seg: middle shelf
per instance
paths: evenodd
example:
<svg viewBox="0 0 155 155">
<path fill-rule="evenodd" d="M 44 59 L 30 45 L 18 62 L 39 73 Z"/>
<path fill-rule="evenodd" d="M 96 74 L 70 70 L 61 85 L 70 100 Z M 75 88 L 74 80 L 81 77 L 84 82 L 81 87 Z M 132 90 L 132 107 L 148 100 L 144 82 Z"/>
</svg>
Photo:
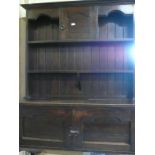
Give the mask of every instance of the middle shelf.
<svg viewBox="0 0 155 155">
<path fill-rule="evenodd" d="M 84 44 L 88 43 L 95 44 L 109 44 L 113 43 L 117 44 L 128 43 L 126 44 L 130 43 L 134 43 L 134 39 L 132 38 L 122 38 L 117 39 L 106 39 L 102 40 L 104 39 L 96 40 L 87 40 L 89 39 L 85 40 L 75 40 L 71 39 L 67 40 L 38 40 L 28 41 L 28 44 L 31 45 L 47 44 Z"/>
<path fill-rule="evenodd" d="M 34 73 L 39 74 L 45 74 L 58 73 L 63 74 L 63 73 L 67 74 L 65 73 L 72 74 L 89 74 L 96 73 L 115 74 L 115 73 L 118 74 L 116 73 L 120 74 L 123 73 L 128 74 L 132 74 L 135 72 L 132 70 L 29 70 L 28 73 L 31 74 L 36 74 Z"/>
</svg>

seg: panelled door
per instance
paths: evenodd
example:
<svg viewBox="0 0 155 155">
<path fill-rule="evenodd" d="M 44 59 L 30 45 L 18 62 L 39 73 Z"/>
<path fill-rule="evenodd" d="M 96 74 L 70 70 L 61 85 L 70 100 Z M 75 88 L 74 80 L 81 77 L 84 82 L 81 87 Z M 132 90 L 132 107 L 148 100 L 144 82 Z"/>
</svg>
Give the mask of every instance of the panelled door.
<svg viewBox="0 0 155 155">
<path fill-rule="evenodd" d="M 60 19 L 60 35 L 62 40 L 67 40 L 67 39 L 71 40 L 80 39 L 95 39 L 97 34 L 96 32 L 97 30 L 97 8 L 95 7 L 68 7 L 66 8 L 62 8 L 60 12 L 61 12 Z"/>
</svg>

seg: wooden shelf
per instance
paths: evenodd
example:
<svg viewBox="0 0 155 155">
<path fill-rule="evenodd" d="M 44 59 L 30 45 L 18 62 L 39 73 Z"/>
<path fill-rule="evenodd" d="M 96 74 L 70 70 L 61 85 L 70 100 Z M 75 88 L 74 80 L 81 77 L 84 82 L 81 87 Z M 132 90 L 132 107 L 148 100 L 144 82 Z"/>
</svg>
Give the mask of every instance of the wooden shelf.
<svg viewBox="0 0 155 155">
<path fill-rule="evenodd" d="M 78 44 L 81 43 L 79 44 L 92 43 L 98 44 L 105 43 L 103 44 L 114 43 L 130 43 L 134 42 L 134 39 L 132 38 L 127 38 L 123 39 L 117 39 L 109 40 L 111 39 L 107 40 L 42 40 L 28 41 L 28 44 L 33 44 L 31 45 L 35 44 L 33 45 L 38 44 L 66 44 L 70 43 L 74 44 Z"/>
<path fill-rule="evenodd" d="M 52 105 L 57 105 L 55 106 L 61 105 L 65 106 L 66 105 L 79 105 L 88 106 L 86 105 L 93 106 L 101 106 L 105 107 L 104 106 L 110 107 L 112 106 L 117 107 L 121 106 L 119 107 L 134 107 L 134 99 L 130 100 L 126 98 L 110 98 L 104 99 L 105 98 L 101 99 L 92 99 L 94 100 L 88 99 L 75 99 L 77 100 L 73 99 L 58 99 L 42 100 L 30 100 L 24 99 L 20 100 L 20 103 L 24 104 L 24 102 L 27 106 L 27 104 L 42 105 L 47 105 L 45 104 Z"/>
<path fill-rule="evenodd" d="M 28 73 L 33 74 L 38 73 L 36 74 L 41 74 L 48 73 L 46 74 L 53 73 L 63 73 L 61 74 L 65 73 L 69 73 L 68 74 L 72 73 L 75 74 L 80 73 L 80 74 L 95 73 L 110 73 L 108 74 L 113 73 L 127 73 L 131 74 L 135 72 L 132 70 L 46 70 L 48 71 L 42 70 L 37 70 L 39 71 L 35 70 L 34 71 L 30 70 L 32 71 L 28 71 Z"/>
<path fill-rule="evenodd" d="M 95 5 L 99 4 L 97 5 L 109 4 L 114 3 L 112 4 L 117 4 L 118 2 L 114 0 L 109 0 L 111 1 L 107 0 L 102 1 L 100 0 L 81 0 L 83 1 L 79 0 L 81 1 L 73 1 L 57 2 L 50 2 L 38 3 L 24 4 L 20 4 L 22 7 L 28 10 L 31 9 L 38 9 L 39 7 L 39 9 L 43 8 L 41 9 L 50 8 L 54 8 L 62 6 L 86 6 L 91 5 Z M 135 2 L 135 0 L 127 0 L 128 4 L 134 4 Z M 123 2 L 125 1 L 121 0 L 122 3 L 125 3 Z"/>
</svg>

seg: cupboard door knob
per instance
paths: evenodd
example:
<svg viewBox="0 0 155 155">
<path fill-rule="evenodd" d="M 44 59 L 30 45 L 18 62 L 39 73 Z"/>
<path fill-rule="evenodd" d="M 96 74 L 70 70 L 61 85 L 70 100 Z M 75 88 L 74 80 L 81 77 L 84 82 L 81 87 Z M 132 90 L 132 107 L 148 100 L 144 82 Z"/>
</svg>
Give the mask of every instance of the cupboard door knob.
<svg viewBox="0 0 155 155">
<path fill-rule="evenodd" d="M 70 25 L 72 27 L 76 26 L 77 25 L 76 22 L 71 22 Z"/>
<path fill-rule="evenodd" d="M 64 24 L 61 24 L 60 26 L 60 30 L 64 30 L 65 28 Z"/>
<path fill-rule="evenodd" d="M 70 130 L 68 136 L 69 137 L 77 137 L 80 133 L 80 131 L 78 130 Z"/>
<path fill-rule="evenodd" d="M 73 134 L 77 134 L 77 136 L 80 132 L 77 130 L 70 130 L 70 133 Z"/>
</svg>

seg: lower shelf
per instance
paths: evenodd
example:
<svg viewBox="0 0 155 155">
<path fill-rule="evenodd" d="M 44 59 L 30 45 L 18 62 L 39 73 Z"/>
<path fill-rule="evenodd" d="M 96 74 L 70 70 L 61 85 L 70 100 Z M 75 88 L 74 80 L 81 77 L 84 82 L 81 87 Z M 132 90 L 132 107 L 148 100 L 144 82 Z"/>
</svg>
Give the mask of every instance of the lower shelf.
<svg viewBox="0 0 155 155">
<path fill-rule="evenodd" d="M 134 152 L 134 106 L 106 107 L 99 105 L 98 106 L 82 105 L 60 105 L 32 104 L 20 103 L 20 147 L 39 148 L 46 149 L 64 149 L 69 150 L 92 151 L 117 152 L 122 152 L 126 153 L 130 152 Z"/>
<path fill-rule="evenodd" d="M 113 107 L 133 107 L 135 102 L 134 99 L 128 99 L 124 97 L 120 98 L 102 98 L 98 99 L 84 98 L 75 98 L 71 99 L 71 96 L 70 98 L 48 99 L 50 100 L 45 99 L 47 100 L 42 99 L 42 100 L 35 99 L 31 100 L 25 99 L 20 100 L 20 102 L 29 105 L 27 104 L 33 105 L 37 105 L 35 106 L 42 105 L 48 105 L 55 106 L 53 105 L 60 106 L 99 106 L 106 107 L 104 106 Z"/>
</svg>

